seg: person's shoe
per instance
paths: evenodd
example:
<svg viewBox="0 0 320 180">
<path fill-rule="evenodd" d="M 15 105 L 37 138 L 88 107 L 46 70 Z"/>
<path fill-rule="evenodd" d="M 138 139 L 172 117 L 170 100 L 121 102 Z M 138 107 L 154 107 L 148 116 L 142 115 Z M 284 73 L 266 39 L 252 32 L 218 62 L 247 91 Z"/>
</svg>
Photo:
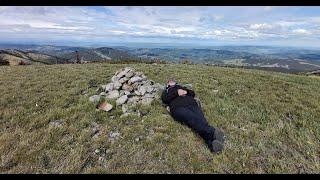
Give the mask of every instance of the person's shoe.
<svg viewBox="0 0 320 180">
<path fill-rule="evenodd" d="M 215 128 L 214 135 L 213 139 L 216 140 L 220 141 L 222 144 L 224 143 L 225 139 L 224 133 L 219 129 L 217 128 Z"/>
<path fill-rule="evenodd" d="M 220 141 L 216 140 L 214 140 L 210 143 L 208 143 L 208 146 L 211 152 L 214 153 L 218 154 L 219 153 L 223 150 L 223 145 Z"/>
</svg>

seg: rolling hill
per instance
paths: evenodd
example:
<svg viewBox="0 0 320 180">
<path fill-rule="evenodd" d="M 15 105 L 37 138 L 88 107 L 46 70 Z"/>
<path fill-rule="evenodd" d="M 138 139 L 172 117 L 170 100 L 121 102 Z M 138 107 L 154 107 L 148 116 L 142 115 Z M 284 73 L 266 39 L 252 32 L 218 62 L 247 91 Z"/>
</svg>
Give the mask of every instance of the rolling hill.
<svg viewBox="0 0 320 180">
<path fill-rule="evenodd" d="M 9 49 L 5 50 L 0 50 L 0 63 L 4 64 L 5 65 L 20 65 L 39 64 L 56 64 L 67 63 L 67 60 L 65 59 L 54 56 L 41 53 L 32 51 L 25 51 L 13 49 Z"/>
<path fill-rule="evenodd" d="M 77 52 L 81 61 L 85 61 L 92 62 L 98 62 L 112 60 L 126 60 L 130 59 L 131 60 L 140 59 L 135 56 L 131 55 L 124 51 L 106 47 L 98 48 L 84 48 L 60 47 L 42 46 L 38 47 L 30 46 L 32 47 L 26 46 L 28 47 L 22 48 L 25 50 L 12 49 L 8 49 L 0 50 L 0 65 L 8 65 L 31 64 L 39 63 L 46 64 L 57 64 L 74 63 L 77 58 Z"/>
<path fill-rule="evenodd" d="M 96 48 L 86 49 L 78 51 L 79 57 L 81 59 L 85 61 L 98 61 L 117 60 L 134 59 L 137 57 L 128 54 L 127 52 L 120 50 L 118 50 L 113 48 L 104 47 L 100 48 Z M 77 60 L 76 59 L 76 57 L 75 52 L 71 52 L 69 53 L 59 53 L 59 55 L 58 56 L 62 58 L 68 59 L 71 61 Z"/>
<path fill-rule="evenodd" d="M 179 63 L 186 60 L 192 63 L 199 64 L 226 66 L 233 66 L 281 72 L 292 73 L 308 72 L 320 69 L 320 51 L 316 49 L 310 49 L 283 47 L 253 46 L 227 46 L 195 48 L 190 48 L 164 47 L 160 48 L 152 47 L 148 48 L 116 46 L 114 47 L 78 47 L 62 46 L 40 45 L 0 45 L 0 49 L 7 48 L 13 48 L 17 49 L 22 53 L 26 53 L 31 52 L 35 54 L 31 59 L 25 59 L 25 61 L 30 63 L 32 59 L 40 64 L 42 59 L 49 59 L 43 63 L 52 64 L 52 59 L 58 59 L 55 63 L 73 63 L 77 58 L 77 52 L 80 60 L 89 62 L 118 61 L 124 60 L 147 61 L 159 60 L 174 63 Z M 21 61 L 20 56 L 10 56 L 13 62 L 17 62 Z M 8 63 L 2 59 L 0 59 L 0 65 L 7 65 Z M 44 58 L 33 58 L 39 56 Z"/>
</svg>

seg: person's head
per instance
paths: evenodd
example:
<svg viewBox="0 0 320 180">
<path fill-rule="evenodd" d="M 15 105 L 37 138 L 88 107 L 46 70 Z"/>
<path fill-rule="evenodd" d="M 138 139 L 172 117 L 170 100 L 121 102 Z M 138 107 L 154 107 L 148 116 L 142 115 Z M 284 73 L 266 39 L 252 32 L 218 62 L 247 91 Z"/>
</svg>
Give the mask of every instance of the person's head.
<svg viewBox="0 0 320 180">
<path fill-rule="evenodd" d="M 167 86 L 172 86 L 176 85 L 176 80 L 173 78 L 169 78 L 167 82 Z"/>
</svg>

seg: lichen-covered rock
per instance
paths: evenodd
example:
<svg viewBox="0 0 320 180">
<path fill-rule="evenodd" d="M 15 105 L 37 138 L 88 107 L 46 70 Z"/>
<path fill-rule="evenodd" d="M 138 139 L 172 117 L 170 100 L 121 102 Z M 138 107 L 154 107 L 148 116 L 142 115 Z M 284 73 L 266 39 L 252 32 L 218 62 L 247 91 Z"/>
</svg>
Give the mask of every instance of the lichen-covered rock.
<svg viewBox="0 0 320 180">
<path fill-rule="evenodd" d="M 124 90 L 124 94 L 126 95 L 130 95 L 131 93 L 128 91 Z"/>
<path fill-rule="evenodd" d="M 110 83 L 106 85 L 102 85 L 102 87 L 103 91 L 108 92 L 113 90 L 114 88 L 114 83 Z"/>
<path fill-rule="evenodd" d="M 129 92 L 133 91 L 134 88 L 131 86 L 127 84 L 123 84 L 122 89 L 126 91 L 130 91 Z"/>
<path fill-rule="evenodd" d="M 143 78 L 138 76 L 135 76 L 133 77 L 128 81 L 132 84 L 136 82 L 139 82 L 143 80 Z"/>
<path fill-rule="evenodd" d="M 121 78 L 126 75 L 129 71 L 131 69 L 127 68 L 117 74 L 116 76 L 119 78 Z"/>
<path fill-rule="evenodd" d="M 119 90 L 121 87 L 122 85 L 123 84 L 118 81 L 116 81 L 112 84 L 114 84 L 114 89 Z"/>
<path fill-rule="evenodd" d="M 110 92 L 109 91 L 107 98 L 110 99 L 115 99 L 119 97 L 120 95 L 119 91 L 118 90 L 114 90 Z"/>
<path fill-rule="evenodd" d="M 133 70 L 130 70 L 130 71 L 126 73 L 125 77 L 130 78 L 134 76 L 135 74 Z"/>
<path fill-rule="evenodd" d="M 124 77 L 120 79 L 119 79 L 118 83 L 119 82 L 122 84 L 128 81 L 130 79 L 126 77 Z"/>
<path fill-rule="evenodd" d="M 127 103 L 129 104 L 133 104 L 137 103 L 140 99 L 138 96 L 135 96 L 128 98 Z"/>
<path fill-rule="evenodd" d="M 150 93 L 155 89 L 150 85 L 145 86 L 146 88 L 146 92 Z"/>
<path fill-rule="evenodd" d="M 115 82 L 119 80 L 120 78 L 116 76 L 113 76 L 111 79 L 112 82 Z"/>
<path fill-rule="evenodd" d="M 122 96 L 116 100 L 116 103 L 118 106 L 123 104 L 128 100 L 128 96 L 126 95 L 124 95 Z"/>
<path fill-rule="evenodd" d="M 122 90 L 119 91 L 120 96 L 124 95 L 124 91 Z"/>
<path fill-rule="evenodd" d="M 141 95 L 139 91 L 137 90 L 133 92 L 135 93 L 133 94 L 140 96 Z"/>
<path fill-rule="evenodd" d="M 141 93 L 139 94 L 143 96 L 146 92 L 146 90 L 145 86 L 140 86 L 138 90 L 138 92 Z"/>
</svg>

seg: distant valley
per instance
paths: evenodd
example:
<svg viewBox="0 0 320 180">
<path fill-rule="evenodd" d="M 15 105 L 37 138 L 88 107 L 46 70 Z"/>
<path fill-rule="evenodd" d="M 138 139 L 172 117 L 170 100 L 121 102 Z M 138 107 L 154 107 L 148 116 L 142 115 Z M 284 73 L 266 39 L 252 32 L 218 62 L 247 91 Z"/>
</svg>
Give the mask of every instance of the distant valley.
<svg viewBox="0 0 320 180">
<path fill-rule="evenodd" d="M 183 61 L 191 63 L 213 65 L 242 67 L 284 72 L 303 72 L 312 71 L 320 69 L 320 50 L 311 49 L 276 47 L 262 46 L 226 46 L 199 48 L 176 48 L 172 47 L 152 48 L 139 48 L 119 46 L 109 47 L 99 47 L 99 48 L 42 45 L 24 45 L 0 44 L 0 65 L 13 65 L 36 64 L 55 64 L 74 63 L 77 59 L 83 62 L 96 62 L 111 61 L 133 60 L 142 61 L 161 60 L 173 63 L 179 63 Z"/>
</svg>

